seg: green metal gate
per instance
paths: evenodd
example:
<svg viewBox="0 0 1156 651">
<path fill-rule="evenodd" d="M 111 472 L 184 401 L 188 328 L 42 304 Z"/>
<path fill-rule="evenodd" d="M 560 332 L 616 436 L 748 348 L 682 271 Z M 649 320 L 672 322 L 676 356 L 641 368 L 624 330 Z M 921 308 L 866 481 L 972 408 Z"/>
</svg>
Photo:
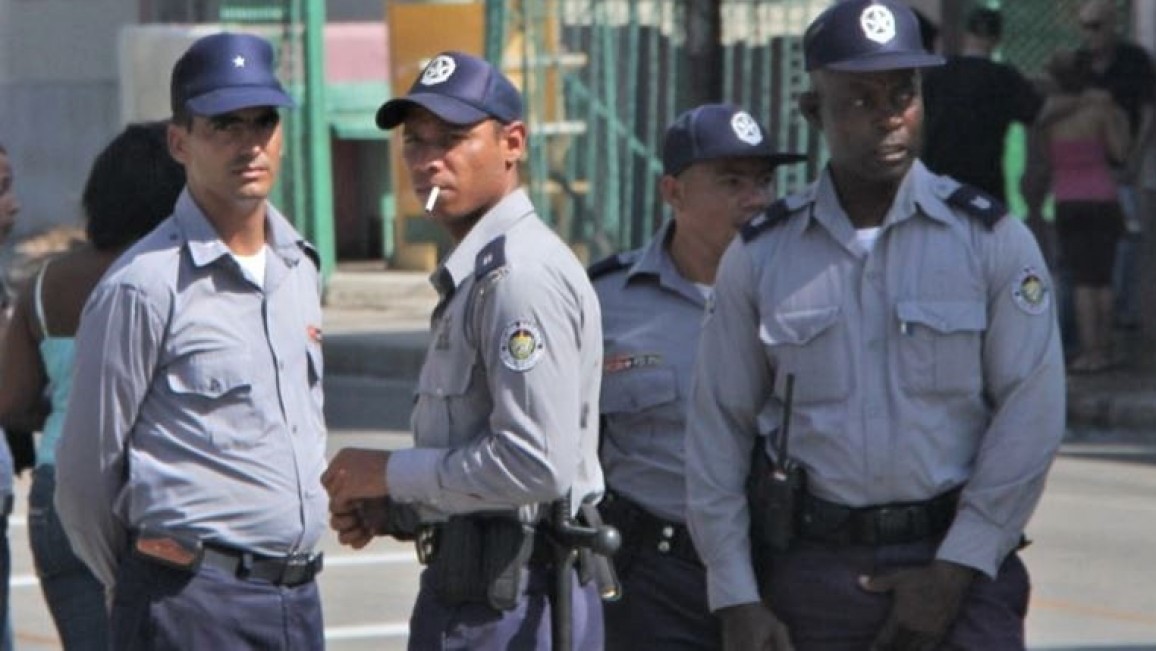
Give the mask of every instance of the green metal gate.
<svg viewBox="0 0 1156 651">
<path fill-rule="evenodd" d="M 587 247 L 592 259 L 617 250 L 641 245 L 664 216 L 658 192 L 662 135 L 667 124 L 689 105 L 694 90 L 687 87 L 688 56 L 686 3 L 680 0 L 487 0 L 487 58 L 501 64 L 522 82 L 530 128 L 529 185 L 541 215 L 569 240 Z M 807 23 L 826 5 L 826 0 L 722 0 L 722 100 L 739 104 L 761 119 L 773 133 L 779 147 L 818 153 L 817 139 L 795 109 L 795 97 L 805 86 L 799 39 Z M 810 164 L 780 168 L 776 184 L 780 194 L 799 187 L 813 174 L 818 156 Z"/>
</svg>

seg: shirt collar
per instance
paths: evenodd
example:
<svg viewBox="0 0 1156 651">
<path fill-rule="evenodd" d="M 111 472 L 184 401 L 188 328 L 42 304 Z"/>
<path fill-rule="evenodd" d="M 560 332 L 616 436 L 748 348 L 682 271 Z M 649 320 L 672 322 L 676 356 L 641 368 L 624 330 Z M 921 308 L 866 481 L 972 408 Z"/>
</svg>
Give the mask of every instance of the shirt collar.
<svg viewBox="0 0 1156 651">
<path fill-rule="evenodd" d="M 647 244 L 640 251 L 638 258 L 627 272 L 628 283 L 636 278 L 649 277 L 656 278 L 661 286 L 677 292 L 698 303 L 706 305 L 702 295 L 694 283 L 687 279 L 679 272 L 669 251 L 669 244 L 677 225 L 675 219 L 667 219 Z"/>
<path fill-rule="evenodd" d="M 520 221 L 535 212 L 529 197 L 523 189 L 519 188 L 507 195 L 481 217 L 430 278 L 431 282 L 439 292 L 444 294 L 443 290 L 460 286 L 464 280 L 473 274 L 477 255 L 480 250 L 495 238 L 509 231 Z"/>
<path fill-rule="evenodd" d="M 179 197 L 174 208 L 174 220 L 189 250 L 194 265 L 201 267 L 209 264 L 231 252 L 220 238 L 214 227 L 194 200 L 186 187 Z M 289 264 L 296 264 L 300 259 L 305 248 L 312 249 L 289 223 L 285 217 L 270 203 L 266 201 L 266 243 L 274 252 Z"/>
<path fill-rule="evenodd" d="M 942 185 L 943 179 L 931 173 L 920 160 L 916 159 L 902 181 L 882 223 L 883 229 L 919 215 L 947 224 L 951 219 L 951 213 L 934 192 Z M 849 225 L 850 221 L 839 200 L 828 165 L 824 169 L 813 189 L 813 205 L 808 219 L 821 223 L 831 231 L 840 230 L 839 223 Z"/>
</svg>

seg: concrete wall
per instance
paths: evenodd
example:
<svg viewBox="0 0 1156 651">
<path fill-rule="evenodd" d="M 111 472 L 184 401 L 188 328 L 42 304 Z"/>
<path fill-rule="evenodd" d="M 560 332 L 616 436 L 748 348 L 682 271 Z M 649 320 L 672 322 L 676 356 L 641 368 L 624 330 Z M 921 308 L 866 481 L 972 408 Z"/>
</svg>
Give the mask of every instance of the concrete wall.
<svg viewBox="0 0 1156 651">
<path fill-rule="evenodd" d="M 118 126 L 116 37 L 119 26 L 136 20 L 137 3 L 133 0 L 0 0 L 0 140 L 8 149 L 14 166 L 17 194 L 24 206 L 16 230 L 16 237 L 59 223 L 74 223 L 79 219 L 78 198 L 92 158 L 111 137 Z"/>
</svg>

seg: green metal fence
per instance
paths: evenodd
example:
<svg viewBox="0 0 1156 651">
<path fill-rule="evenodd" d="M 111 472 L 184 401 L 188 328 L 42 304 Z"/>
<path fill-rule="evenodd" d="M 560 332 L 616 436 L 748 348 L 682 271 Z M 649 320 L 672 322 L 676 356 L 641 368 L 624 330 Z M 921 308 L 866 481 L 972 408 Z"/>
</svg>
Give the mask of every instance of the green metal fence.
<svg viewBox="0 0 1156 651">
<path fill-rule="evenodd" d="M 330 132 L 325 113 L 324 44 L 325 5 L 315 0 L 225 0 L 220 4 L 219 19 L 223 25 L 255 29 L 273 41 L 277 49 L 282 79 L 298 102 L 298 110 L 287 112 L 284 123 L 284 158 L 274 201 L 317 248 L 321 258 L 323 275 L 328 276 L 335 264 Z"/>
<path fill-rule="evenodd" d="M 688 105 L 696 90 L 687 86 L 688 59 L 686 2 L 680 0 L 487 0 L 487 57 L 515 70 L 523 85 L 531 134 L 528 166 L 530 187 L 542 216 L 571 241 L 588 245 L 592 257 L 642 244 L 664 216 L 658 190 L 663 129 Z M 740 104 L 767 124 L 780 147 L 815 152 L 818 142 L 794 107 L 796 95 L 806 84 L 798 38 L 807 23 L 826 5 L 825 0 L 722 0 L 722 100 Z M 813 165 L 781 168 L 776 188 L 781 194 L 800 186 L 815 169 Z M 521 44 L 511 53 L 510 43 Z"/>
</svg>

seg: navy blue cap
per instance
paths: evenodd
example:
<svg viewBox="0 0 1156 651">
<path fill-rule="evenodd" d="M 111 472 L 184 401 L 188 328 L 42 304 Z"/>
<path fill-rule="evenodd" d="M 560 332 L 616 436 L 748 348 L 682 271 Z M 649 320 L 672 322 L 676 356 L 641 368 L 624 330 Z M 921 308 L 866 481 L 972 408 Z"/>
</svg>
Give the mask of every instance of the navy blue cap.
<svg viewBox="0 0 1156 651">
<path fill-rule="evenodd" d="M 469 125 L 492 118 L 506 124 L 521 119 L 523 110 L 521 94 L 507 77 L 485 60 L 462 52 L 448 51 L 436 55 L 424 68 L 405 96 L 387 101 L 379 109 L 376 116 L 376 124 L 383 130 L 392 129 L 403 121 L 409 108 L 418 105 L 430 111 L 446 122 L 457 125 Z"/>
<path fill-rule="evenodd" d="M 273 49 L 266 40 L 255 35 L 225 32 L 204 37 L 196 40 L 174 65 L 171 80 L 171 104 L 174 115 L 184 112 L 195 115 L 214 116 L 246 108 L 262 106 L 290 107 L 296 104 L 284 90 L 276 76 Z"/>
<path fill-rule="evenodd" d="M 748 157 L 769 159 L 774 165 L 804 161 L 806 156 L 794 153 L 776 151 L 762 125 L 747 112 L 729 104 L 705 104 L 680 114 L 666 130 L 662 154 L 664 175 L 677 175 L 697 162 L 727 158 Z"/>
<path fill-rule="evenodd" d="M 803 38 L 805 69 L 809 71 L 820 69 L 857 72 L 864 72 L 929 67 L 943 64 L 945 59 L 927 51 L 923 46 L 919 21 L 912 9 L 899 0 L 842 0 L 823 11 L 808 27 Z"/>
</svg>

